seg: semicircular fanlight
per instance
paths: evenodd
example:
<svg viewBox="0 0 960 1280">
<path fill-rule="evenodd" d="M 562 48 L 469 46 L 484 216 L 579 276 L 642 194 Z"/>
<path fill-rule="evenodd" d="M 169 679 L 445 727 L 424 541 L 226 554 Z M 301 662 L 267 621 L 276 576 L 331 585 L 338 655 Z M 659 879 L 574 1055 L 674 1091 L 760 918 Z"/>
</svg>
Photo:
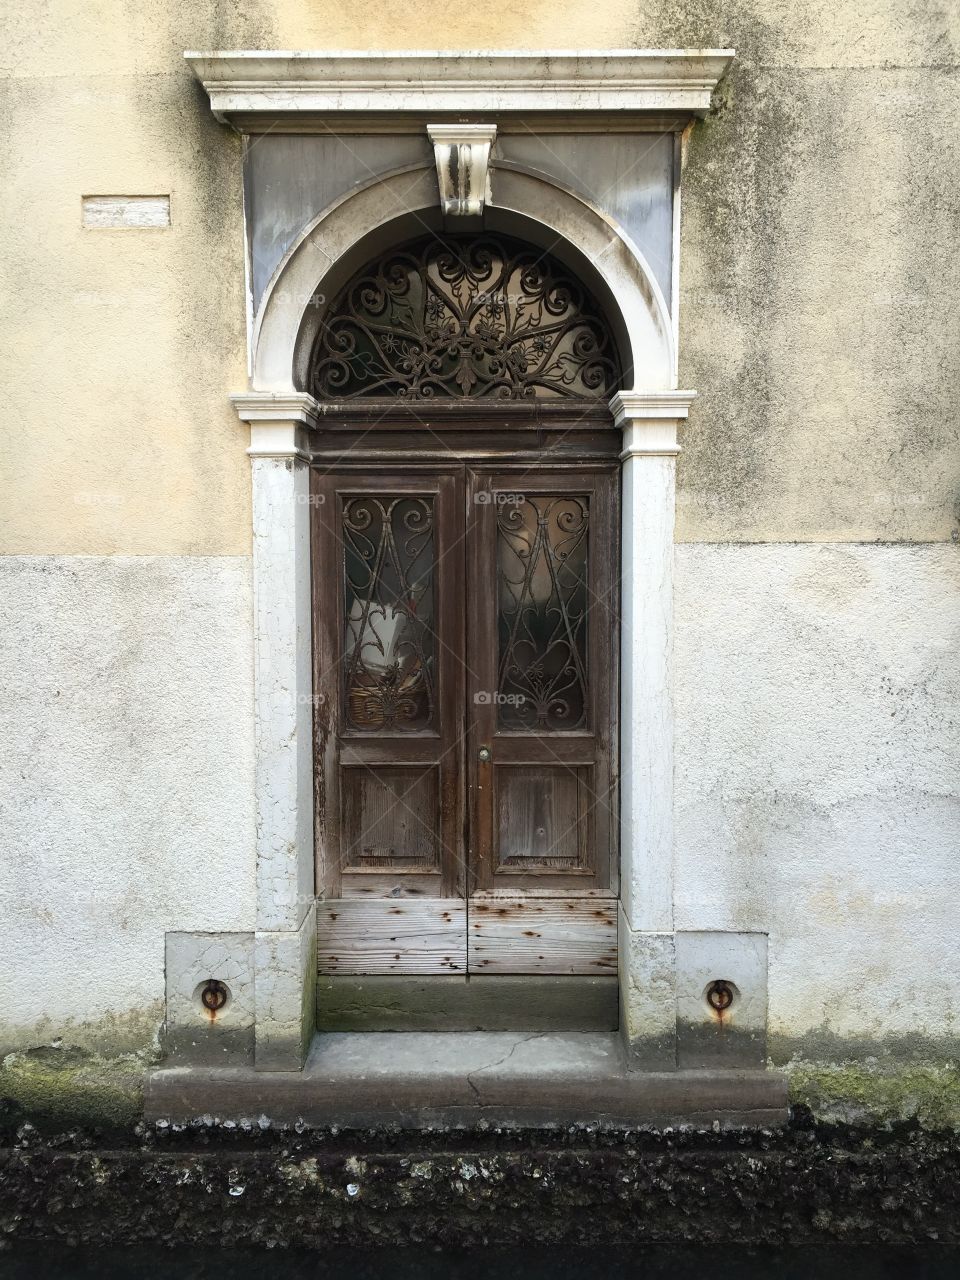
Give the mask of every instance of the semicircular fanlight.
<svg viewBox="0 0 960 1280">
<path fill-rule="evenodd" d="M 484 235 L 472 239 L 430 236 L 388 253 L 357 274 L 336 298 L 324 317 L 311 356 L 309 388 L 319 400 L 371 397 L 408 399 L 488 397 L 507 399 L 554 398 L 602 399 L 611 396 L 620 384 L 620 361 L 608 326 L 594 299 L 551 254 L 510 238 Z"/>
</svg>

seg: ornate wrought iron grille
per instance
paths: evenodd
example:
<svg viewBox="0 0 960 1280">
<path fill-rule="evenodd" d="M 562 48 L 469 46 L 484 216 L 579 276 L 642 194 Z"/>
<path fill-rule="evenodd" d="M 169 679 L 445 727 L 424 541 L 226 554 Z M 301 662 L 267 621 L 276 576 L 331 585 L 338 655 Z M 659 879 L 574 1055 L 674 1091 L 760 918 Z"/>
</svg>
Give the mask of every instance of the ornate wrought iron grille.
<svg viewBox="0 0 960 1280">
<path fill-rule="evenodd" d="M 434 687 L 435 648 L 433 582 L 434 572 L 434 514 L 432 497 L 366 495 L 345 500 L 342 515 L 345 591 L 345 640 L 346 723 L 356 729 L 405 731 L 426 728 L 433 723 L 435 702 Z"/>
<path fill-rule="evenodd" d="M 595 301 L 551 255 L 512 239 L 485 235 L 472 239 L 430 237 L 394 251 L 372 264 L 344 289 L 324 318 L 311 358 L 310 390 L 320 399 L 372 396 L 424 399 L 433 397 L 560 398 L 599 398 L 611 395 L 620 383 L 620 365 L 612 337 Z"/>
<path fill-rule="evenodd" d="M 501 727 L 567 730 L 584 726 L 588 703 L 587 680 L 588 548 L 589 508 L 588 498 L 516 494 L 498 506 L 498 610 L 499 656 L 498 710 Z"/>
</svg>

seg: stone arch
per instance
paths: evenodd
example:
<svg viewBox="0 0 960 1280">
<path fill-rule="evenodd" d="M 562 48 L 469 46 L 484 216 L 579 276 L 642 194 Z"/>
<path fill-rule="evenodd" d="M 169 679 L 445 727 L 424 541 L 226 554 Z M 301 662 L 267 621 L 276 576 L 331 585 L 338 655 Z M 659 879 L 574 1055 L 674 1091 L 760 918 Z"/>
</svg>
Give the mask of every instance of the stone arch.
<svg viewBox="0 0 960 1280">
<path fill-rule="evenodd" d="M 288 251 L 265 292 L 253 327 L 250 377 L 253 391 L 293 394 L 303 388 L 307 361 L 325 301 L 342 287 L 362 260 L 422 231 L 442 229 L 434 171 L 425 167 L 397 171 L 341 198 L 311 221 Z M 598 294 L 615 326 L 626 374 L 625 388 L 634 391 L 666 391 L 675 387 L 675 358 L 672 328 L 665 300 L 643 255 L 614 221 L 579 196 L 540 175 L 514 168 L 498 167 L 492 177 L 493 194 L 485 209 L 485 225 L 541 245 L 563 260 Z"/>
</svg>

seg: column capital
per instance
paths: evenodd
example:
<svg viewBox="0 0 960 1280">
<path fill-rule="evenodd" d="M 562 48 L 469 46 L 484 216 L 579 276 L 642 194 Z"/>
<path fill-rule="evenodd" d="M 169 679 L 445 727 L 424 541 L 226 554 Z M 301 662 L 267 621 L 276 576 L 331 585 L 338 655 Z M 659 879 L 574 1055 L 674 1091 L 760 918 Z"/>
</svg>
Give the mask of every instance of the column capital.
<svg viewBox="0 0 960 1280">
<path fill-rule="evenodd" d="M 320 407 L 312 395 L 305 393 L 248 392 L 232 394 L 230 399 L 241 421 L 250 425 L 250 446 L 246 452 L 252 457 L 306 458 L 303 437 L 305 428 L 315 426 L 320 415 Z"/>
<path fill-rule="evenodd" d="M 689 408 L 698 393 L 688 390 L 671 390 L 646 392 L 618 392 L 610 402 L 616 424 L 624 432 L 624 446 L 620 456 L 622 460 L 632 457 L 645 455 L 676 456 L 681 451 L 677 438 L 678 423 L 687 418 Z"/>
</svg>

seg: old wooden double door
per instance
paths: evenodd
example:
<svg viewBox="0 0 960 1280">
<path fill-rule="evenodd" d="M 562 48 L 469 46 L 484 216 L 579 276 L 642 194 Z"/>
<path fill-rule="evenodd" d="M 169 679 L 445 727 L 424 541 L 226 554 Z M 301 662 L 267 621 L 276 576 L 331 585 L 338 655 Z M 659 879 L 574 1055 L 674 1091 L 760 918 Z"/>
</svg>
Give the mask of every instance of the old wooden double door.
<svg viewBox="0 0 960 1280">
<path fill-rule="evenodd" d="M 327 975 L 608 974 L 616 973 L 616 732 L 618 565 L 616 464 L 581 463 L 574 467 L 439 465 L 386 470 L 312 470 L 312 493 L 319 970 Z"/>
</svg>

